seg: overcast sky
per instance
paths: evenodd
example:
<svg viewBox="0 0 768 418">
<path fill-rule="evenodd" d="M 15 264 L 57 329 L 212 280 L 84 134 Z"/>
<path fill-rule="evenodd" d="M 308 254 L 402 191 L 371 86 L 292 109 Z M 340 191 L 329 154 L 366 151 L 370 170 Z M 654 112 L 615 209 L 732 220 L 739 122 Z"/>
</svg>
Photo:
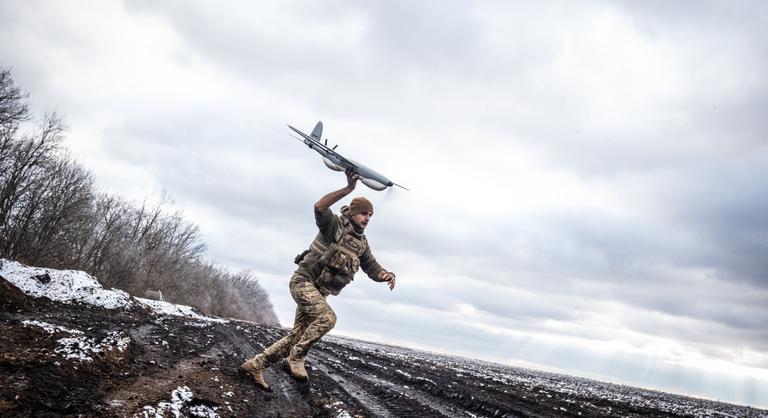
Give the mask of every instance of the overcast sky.
<svg viewBox="0 0 768 418">
<path fill-rule="evenodd" d="M 197 2 L 181 1 L 0 1 L 0 65 L 10 68 L 18 84 L 28 91 L 35 113 L 58 111 L 69 127 L 66 147 L 96 177 L 99 187 L 137 201 L 166 189 L 187 218 L 201 227 L 211 261 L 236 269 L 251 269 L 269 292 L 283 326 L 290 326 L 295 305 L 287 291 L 293 257 L 307 247 L 316 233 L 311 205 L 326 193 L 346 185 L 342 174 L 325 169 L 318 155 L 288 136 L 287 122 L 308 132 L 319 119 L 338 151 L 369 166 L 411 189 L 376 192 L 360 184 L 353 194 L 371 198 L 376 212 L 366 232 L 377 259 L 399 278 L 394 291 L 361 275 L 331 302 L 339 317 L 335 333 L 754 405 L 768 406 L 768 42 L 768 5 L 761 1 L 526 2 L 420 1 Z"/>
</svg>

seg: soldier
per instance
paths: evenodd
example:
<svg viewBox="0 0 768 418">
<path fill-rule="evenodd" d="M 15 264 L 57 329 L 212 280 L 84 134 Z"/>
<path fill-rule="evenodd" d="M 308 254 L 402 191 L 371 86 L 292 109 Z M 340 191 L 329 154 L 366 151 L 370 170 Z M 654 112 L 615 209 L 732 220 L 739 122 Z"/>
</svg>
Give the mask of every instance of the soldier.
<svg viewBox="0 0 768 418">
<path fill-rule="evenodd" d="M 315 219 L 319 232 L 308 250 L 296 257 L 298 267 L 291 278 L 289 286 L 290 292 L 297 305 L 293 327 L 290 334 L 274 343 L 261 353 L 243 363 L 241 367 L 252 376 L 258 387 L 266 391 L 271 391 L 261 372 L 279 360 L 286 357 L 290 373 L 297 380 L 306 381 L 308 376 L 303 361 L 312 345 L 333 328 L 336 322 L 336 315 L 326 299 L 329 294 L 336 295 L 351 281 L 360 267 L 373 281 L 386 282 L 391 290 L 395 287 L 395 274 L 382 268 L 371 253 L 364 231 L 374 213 L 371 202 L 363 197 L 355 197 L 348 206 L 342 206 L 340 216 L 334 215 L 330 209 L 332 205 L 353 191 L 359 176 L 350 168 L 346 172 L 347 186 L 324 196 L 314 206 Z"/>
</svg>

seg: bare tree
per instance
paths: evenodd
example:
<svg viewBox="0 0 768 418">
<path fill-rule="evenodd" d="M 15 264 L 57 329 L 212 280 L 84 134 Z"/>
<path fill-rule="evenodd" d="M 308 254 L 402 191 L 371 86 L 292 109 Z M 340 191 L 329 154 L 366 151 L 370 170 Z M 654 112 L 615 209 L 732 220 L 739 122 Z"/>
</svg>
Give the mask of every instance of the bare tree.
<svg viewBox="0 0 768 418">
<path fill-rule="evenodd" d="M 110 278 L 113 286 L 117 284 L 129 268 L 126 255 L 128 245 L 127 240 L 127 235 L 129 228 L 129 215 L 131 208 L 126 202 L 116 197 L 106 194 L 100 194 L 95 197 L 91 205 L 91 222 L 88 228 L 83 230 L 83 237 L 77 243 L 77 263 L 84 269 L 89 271 L 97 277 Z"/>
<path fill-rule="evenodd" d="M 0 164 L 5 158 L 5 153 L 8 144 L 18 128 L 19 123 L 28 119 L 28 105 L 26 100 L 28 95 L 22 92 L 20 88 L 16 86 L 12 77 L 9 69 L 0 66 Z"/>
<path fill-rule="evenodd" d="M 9 151 L 6 157 L 4 170 L 0 175 L 0 242 L 5 242 L 5 247 L 0 247 L 0 254 L 14 254 L 15 250 L 11 247 L 18 242 L 10 240 L 11 227 L 18 222 L 12 218 L 25 212 L 26 207 L 35 203 L 29 201 L 35 193 L 35 189 L 46 178 L 46 172 L 55 159 L 55 154 L 59 150 L 64 129 L 63 124 L 55 114 L 45 118 L 37 132 L 18 140 L 9 141 Z"/>
<path fill-rule="evenodd" d="M 77 242 L 82 239 L 81 231 L 87 228 L 92 217 L 90 209 L 93 198 L 93 182 L 91 175 L 70 158 L 63 157 L 52 160 L 43 172 L 45 177 L 36 179 L 37 183 L 30 188 L 25 204 L 24 216 L 19 216 L 15 223 L 17 227 L 15 232 L 24 237 L 16 247 L 16 258 L 33 259 L 54 267 L 75 267 Z"/>
<path fill-rule="evenodd" d="M 198 226 L 186 221 L 180 212 L 169 211 L 170 199 L 165 193 L 154 205 L 146 202 L 136 206 L 117 197 L 95 192 L 92 175 L 61 149 L 65 125 L 55 114 L 43 118 L 35 132 L 20 134 L 19 125 L 29 119 L 27 97 L 13 82 L 9 71 L 0 67 L 0 257 L 17 259 L 30 264 L 60 268 L 82 269 L 98 277 L 107 285 L 121 288 L 135 295 L 143 295 L 148 288 L 161 290 L 168 301 L 194 306 L 204 313 L 268 323 L 278 323 L 267 294 L 250 273 L 233 274 L 202 260 L 205 249 Z"/>
</svg>

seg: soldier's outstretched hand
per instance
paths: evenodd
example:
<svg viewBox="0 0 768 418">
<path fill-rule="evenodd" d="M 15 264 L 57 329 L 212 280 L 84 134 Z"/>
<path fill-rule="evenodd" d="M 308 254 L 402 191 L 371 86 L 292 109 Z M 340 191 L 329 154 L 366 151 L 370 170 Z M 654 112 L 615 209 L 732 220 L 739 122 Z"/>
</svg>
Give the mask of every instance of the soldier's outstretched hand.
<svg viewBox="0 0 768 418">
<path fill-rule="evenodd" d="M 348 184 L 347 187 L 350 190 L 354 190 L 356 183 L 359 178 L 359 176 L 356 171 L 352 168 L 350 167 L 345 170 L 345 172 L 347 179 Z"/>
<path fill-rule="evenodd" d="M 396 277 L 394 273 L 389 272 L 385 271 L 383 271 L 379 274 L 379 278 L 383 281 L 388 283 L 390 290 L 393 290 L 395 286 L 396 281 Z"/>
</svg>

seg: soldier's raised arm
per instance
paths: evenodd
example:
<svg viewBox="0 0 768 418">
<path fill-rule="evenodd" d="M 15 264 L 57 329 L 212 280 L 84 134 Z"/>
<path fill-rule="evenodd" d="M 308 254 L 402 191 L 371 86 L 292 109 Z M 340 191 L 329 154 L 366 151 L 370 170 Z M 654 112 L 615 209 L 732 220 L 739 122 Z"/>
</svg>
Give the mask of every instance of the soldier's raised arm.
<svg viewBox="0 0 768 418">
<path fill-rule="evenodd" d="M 331 207 L 335 203 L 350 193 L 355 189 L 356 183 L 359 178 L 358 174 L 350 168 L 345 171 L 347 178 L 347 186 L 341 189 L 329 193 L 322 197 L 314 206 L 316 212 L 323 212 Z"/>
<path fill-rule="evenodd" d="M 354 190 L 358 177 L 356 173 L 350 169 L 346 170 L 347 180 L 347 186 L 341 189 L 329 193 L 321 198 L 314 206 L 315 220 L 320 233 L 326 243 L 330 243 L 334 241 L 334 236 L 339 223 L 338 218 L 334 216 L 330 208 L 333 204 L 337 202 L 342 198 L 350 193 Z"/>
</svg>

